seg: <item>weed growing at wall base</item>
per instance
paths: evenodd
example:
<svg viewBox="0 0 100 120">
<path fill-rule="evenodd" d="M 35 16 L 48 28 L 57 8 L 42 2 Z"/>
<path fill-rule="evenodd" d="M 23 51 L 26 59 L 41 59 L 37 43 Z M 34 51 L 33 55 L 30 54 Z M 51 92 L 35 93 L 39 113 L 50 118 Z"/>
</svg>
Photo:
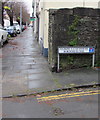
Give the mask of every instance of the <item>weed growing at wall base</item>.
<svg viewBox="0 0 100 120">
<path fill-rule="evenodd" d="M 70 42 L 69 41 L 69 46 L 76 46 L 78 43 L 78 36 L 79 30 L 77 30 L 77 26 L 79 22 L 80 18 L 79 16 L 75 15 L 75 18 L 73 22 L 68 28 L 68 34 L 67 32 L 68 36 L 71 36 L 72 38 Z"/>
</svg>

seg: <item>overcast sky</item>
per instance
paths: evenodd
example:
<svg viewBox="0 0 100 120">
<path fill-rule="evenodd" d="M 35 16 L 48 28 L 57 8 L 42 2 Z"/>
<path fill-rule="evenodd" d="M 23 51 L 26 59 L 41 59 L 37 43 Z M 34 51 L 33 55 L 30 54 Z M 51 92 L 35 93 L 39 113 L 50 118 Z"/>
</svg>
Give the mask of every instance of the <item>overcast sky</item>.
<svg viewBox="0 0 100 120">
<path fill-rule="evenodd" d="M 23 0 L 27 6 L 29 12 L 31 15 L 33 10 L 32 7 L 32 0 Z"/>
<path fill-rule="evenodd" d="M 40 1 L 44 1 L 48 2 L 46 1 L 53 2 L 59 2 L 57 1 L 62 2 L 83 2 L 81 1 L 90 2 L 92 5 L 94 1 L 95 3 L 96 1 L 96 3 L 100 1 L 100 0 L 42 0 Z M 25 2 L 25 3 L 30 14 L 32 14 L 33 10 L 32 5 L 32 1 L 34 0 L 16 0 L 14 1 L 24 2 Z M 1 0 L 3 1 L 5 0 Z M 10 0 L 12 1 L 14 0 Z"/>
<path fill-rule="evenodd" d="M 64 1 L 69 2 L 79 2 L 83 1 L 93 3 L 91 2 L 96 2 L 96 3 L 100 1 L 100 0 L 43 0 L 44 1 L 55 2 L 59 1 L 62 2 L 66 2 Z M 32 0 L 21 0 L 25 2 L 28 8 L 28 10 L 31 14 L 33 10 L 32 7 Z M 41 0 L 41 1 L 42 1 L 42 0 Z"/>
</svg>

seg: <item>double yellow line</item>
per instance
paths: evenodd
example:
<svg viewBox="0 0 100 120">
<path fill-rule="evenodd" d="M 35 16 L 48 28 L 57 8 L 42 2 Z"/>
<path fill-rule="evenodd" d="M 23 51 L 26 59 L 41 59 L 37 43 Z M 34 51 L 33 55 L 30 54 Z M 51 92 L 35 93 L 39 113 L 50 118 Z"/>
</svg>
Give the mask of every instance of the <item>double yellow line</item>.
<svg viewBox="0 0 100 120">
<path fill-rule="evenodd" d="M 66 98 L 76 97 L 81 96 L 93 95 L 100 94 L 100 90 L 97 90 L 93 91 L 89 91 L 83 92 L 71 93 L 67 94 L 69 93 L 64 94 L 51 96 L 45 97 L 37 98 L 38 102 L 46 101 L 51 100 L 61 99 Z"/>
</svg>

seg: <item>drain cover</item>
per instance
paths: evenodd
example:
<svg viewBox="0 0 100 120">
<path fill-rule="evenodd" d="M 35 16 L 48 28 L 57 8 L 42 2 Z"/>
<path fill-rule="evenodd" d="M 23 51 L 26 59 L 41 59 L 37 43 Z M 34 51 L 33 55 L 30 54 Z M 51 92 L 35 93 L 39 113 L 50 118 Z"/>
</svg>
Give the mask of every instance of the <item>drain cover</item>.
<svg viewBox="0 0 100 120">
<path fill-rule="evenodd" d="M 62 111 L 60 108 L 54 108 L 53 110 L 53 114 L 57 116 L 60 115 L 64 115 L 63 109 Z"/>
</svg>

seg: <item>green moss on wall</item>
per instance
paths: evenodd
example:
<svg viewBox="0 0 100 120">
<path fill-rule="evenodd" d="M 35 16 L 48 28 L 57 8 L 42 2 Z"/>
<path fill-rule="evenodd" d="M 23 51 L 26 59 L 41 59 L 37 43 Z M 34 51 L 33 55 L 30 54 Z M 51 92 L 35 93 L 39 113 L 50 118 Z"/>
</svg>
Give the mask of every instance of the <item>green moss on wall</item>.
<svg viewBox="0 0 100 120">
<path fill-rule="evenodd" d="M 69 41 L 69 46 L 76 46 L 78 43 L 78 36 L 79 30 L 77 30 L 77 26 L 80 20 L 80 17 L 76 15 L 75 14 L 75 18 L 73 22 L 68 28 L 68 33 L 67 31 L 68 36 L 71 36 L 72 38 L 70 42 Z"/>
</svg>

